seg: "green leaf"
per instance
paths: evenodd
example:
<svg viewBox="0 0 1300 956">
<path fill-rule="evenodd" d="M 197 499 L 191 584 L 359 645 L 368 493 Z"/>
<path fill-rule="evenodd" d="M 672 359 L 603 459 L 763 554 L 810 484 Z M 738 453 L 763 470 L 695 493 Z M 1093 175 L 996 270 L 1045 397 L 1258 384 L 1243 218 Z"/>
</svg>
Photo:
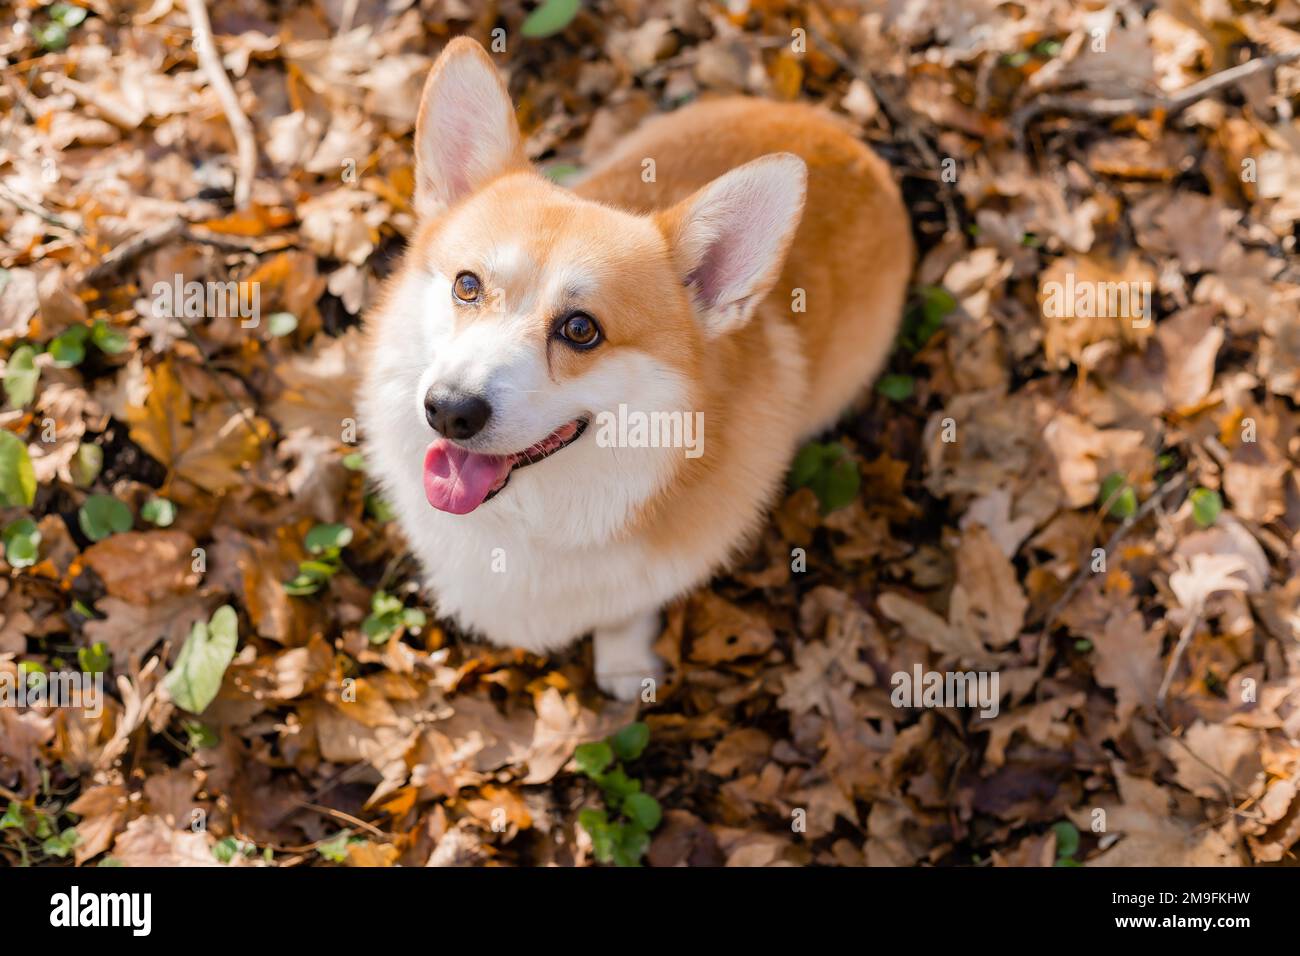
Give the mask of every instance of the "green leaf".
<svg viewBox="0 0 1300 956">
<path fill-rule="evenodd" d="M 637 759 L 648 745 L 650 738 L 650 729 L 644 722 L 635 722 L 623 728 L 611 737 L 610 741 L 614 751 L 621 760 L 630 761 Z"/>
<path fill-rule="evenodd" d="M 642 827 L 647 831 L 653 831 L 659 824 L 662 818 L 662 810 L 657 800 L 648 794 L 641 792 L 628 795 L 623 804 L 623 813 Z"/>
<path fill-rule="evenodd" d="M 607 804 L 613 811 L 621 808 L 623 802 L 628 796 L 641 790 L 641 781 L 629 777 L 620 765 L 615 768 L 595 778 L 603 793 Z"/>
<path fill-rule="evenodd" d="M 641 859 L 649 849 L 650 841 L 648 833 L 639 825 L 634 822 L 621 825 L 617 831 L 613 856 L 616 865 L 622 867 L 639 867 Z"/>
<path fill-rule="evenodd" d="M 1202 528 L 1207 528 L 1214 524 L 1222 511 L 1223 503 L 1220 494 L 1216 491 L 1198 486 L 1190 495 L 1194 520 Z"/>
<path fill-rule="evenodd" d="M 368 494 L 365 498 L 365 510 L 373 519 L 382 524 L 392 521 L 396 516 L 395 512 L 385 499 L 376 494 Z"/>
<path fill-rule="evenodd" d="M 30 507 L 35 499 L 36 481 L 26 444 L 22 439 L 7 431 L 0 431 L 0 507 Z"/>
<path fill-rule="evenodd" d="M 50 18 L 68 28 L 73 28 L 81 24 L 86 19 L 87 11 L 80 7 L 63 2 L 56 2 L 49 7 L 48 11 Z"/>
<path fill-rule="evenodd" d="M 48 52 L 56 52 L 65 48 L 68 41 L 68 29 L 62 24 L 54 20 L 53 22 L 39 26 L 33 31 L 33 35 L 42 50 Z"/>
<path fill-rule="evenodd" d="M 532 38 L 542 38 L 554 35 L 566 28 L 576 15 L 580 7 L 580 0 L 543 0 L 540 6 L 531 13 L 524 21 L 521 30 L 524 36 Z"/>
<path fill-rule="evenodd" d="M 97 494 L 89 497 L 78 511 L 78 523 L 83 533 L 93 542 L 98 542 L 116 533 L 129 531 L 133 524 L 133 517 L 128 505 L 107 494 Z"/>
<path fill-rule="evenodd" d="M 616 843 L 616 829 L 618 825 L 609 823 L 603 812 L 588 809 L 581 812 L 579 818 L 580 823 L 592 839 L 593 852 L 597 860 L 603 863 L 612 862 Z"/>
<path fill-rule="evenodd" d="M 141 508 L 141 518 L 158 527 L 169 527 L 174 523 L 177 513 L 176 505 L 168 499 L 161 497 L 154 497 L 145 502 Z"/>
<path fill-rule="evenodd" d="M 1114 472 L 1106 477 L 1101 483 L 1098 500 L 1099 506 L 1105 506 L 1110 501 L 1109 511 L 1110 515 L 1117 518 L 1126 518 L 1136 513 L 1137 507 L 1137 500 L 1135 491 L 1131 486 L 1127 485 L 1125 475 L 1120 472 Z"/>
<path fill-rule="evenodd" d="M 102 470 L 103 462 L 103 448 L 94 444 L 84 442 L 79 444 L 77 451 L 70 463 L 70 472 L 75 485 L 82 488 L 87 488 L 92 485 Z"/>
<path fill-rule="evenodd" d="M 73 850 L 81 838 L 74 828 L 68 828 L 46 839 L 42 844 L 42 851 L 48 855 L 60 858 L 66 858 Z"/>
<path fill-rule="evenodd" d="M 584 743 L 576 748 L 574 756 L 580 770 L 588 775 L 593 777 L 603 772 L 614 759 L 613 751 L 608 743 L 604 741 Z"/>
<path fill-rule="evenodd" d="M 7 401 L 10 406 L 20 408 L 31 402 L 35 394 L 40 372 L 34 362 L 36 351 L 31 345 L 22 344 L 13 351 L 6 364 L 3 383 Z"/>
<path fill-rule="evenodd" d="M 924 286 L 917 290 L 920 301 L 909 309 L 904 318 L 903 326 L 899 339 L 900 345 L 913 352 L 920 351 L 943 326 L 945 318 L 957 307 L 956 300 L 949 291 L 939 286 Z"/>
<path fill-rule="evenodd" d="M 838 445 L 827 445 L 811 443 L 802 448 L 797 454 L 790 469 L 789 482 L 795 488 L 809 486 L 817 475 L 827 465 L 828 457 L 832 460 L 843 454 L 843 447 Z"/>
<path fill-rule="evenodd" d="M 271 314 L 268 318 L 268 330 L 273 337 L 281 337 L 291 334 L 298 326 L 298 318 L 291 313 L 282 311 Z"/>
<path fill-rule="evenodd" d="M 113 327 L 103 320 L 97 320 L 92 328 L 91 339 L 97 348 L 107 354 L 118 354 L 125 350 L 129 344 L 129 337 L 123 332 Z"/>
<path fill-rule="evenodd" d="M 903 374 L 889 374 L 881 377 L 877 383 L 876 388 L 878 392 L 893 401 L 898 402 L 904 401 L 912 396 L 915 390 L 915 381 L 912 376 Z"/>
<path fill-rule="evenodd" d="M 70 327 L 49 343 L 49 352 L 53 358 L 56 366 L 63 368 L 73 367 L 80 364 L 85 358 L 85 344 L 90 332 L 89 327 L 82 325 L 75 325 Z"/>
<path fill-rule="evenodd" d="M 344 524 L 320 524 L 312 528 L 305 537 L 304 543 L 308 551 L 314 554 L 323 554 L 338 550 L 346 546 L 352 540 L 353 534 L 352 530 Z"/>
<path fill-rule="evenodd" d="M 399 620 L 395 617 L 376 616 L 372 614 L 363 621 L 362 629 L 372 645 L 382 645 L 394 636 L 399 626 Z"/>
<path fill-rule="evenodd" d="M 39 547 L 42 537 L 36 522 L 29 518 L 20 518 L 6 525 L 2 534 L 6 561 L 15 569 L 34 565 L 39 557 Z"/>
<path fill-rule="evenodd" d="M 238 854 L 248 857 L 253 855 L 256 849 L 254 844 L 228 836 L 214 844 L 212 848 L 213 856 L 224 864 L 228 864 Z"/>
<path fill-rule="evenodd" d="M 554 182 L 561 183 L 581 172 L 581 167 L 570 163 L 558 163 L 547 167 L 544 171 L 546 177 Z"/>
<path fill-rule="evenodd" d="M 1079 848 L 1080 834 L 1076 827 L 1070 821 L 1059 821 L 1050 828 L 1057 834 L 1057 853 L 1058 857 L 1066 858 L 1073 857 Z"/>
<path fill-rule="evenodd" d="M 810 487 L 818 499 L 823 513 L 829 513 L 852 502 L 857 495 L 860 483 L 860 477 L 856 462 L 844 446 L 834 443 L 820 445 L 815 443 L 804 447 L 795 458 L 789 477 L 789 483 L 794 487 Z"/>
<path fill-rule="evenodd" d="M 78 662 L 81 670 L 91 673 L 105 673 L 111 664 L 111 656 L 103 642 L 97 642 L 88 648 L 78 648 Z"/>
<path fill-rule="evenodd" d="M 317 852 L 320 856 L 328 861 L 336 863 L 344 863 L 347 858 L 347 847 L 353 838 L 350 830 L 344 829 L 333 837 L 317 846 Z"/>
<path fill-rule="evenodd" d="M 214 730 L 198 720 L 187 720 L 182 725 L 186 732 L 188 745 L 191 751 L 214 747 L 220 742 L 218 736 Z"/>
<path fill-rule="evenodd" d="M 15 828 L 22 829 L 24 826 L 24 813 L 22 805 L 16 801 L 10 800 L 5 813 L 0 819 L 0 829 L 6 829 Z"/>
<path fill-rule="evenodd" d="M 178 707 L 194 714 L 202 713 L 218 693 L 225 672 L 234 656 L 238 640 L 236 611 L 228 605 L 224 605 L 215 612 L 207 625 L 200 621 L 196 622 L 177 659 L 176 665 L 164 679 L 164 684 Z"/>
<path fill-rule="evenodd" d="M 293 596 L 306 596 L 317 593 L 325 582 L 320 578 L 314 575 L 301 573 L 293 579 L 283 584 L 286 594 Z"/>
<path fill-rule="evenodd" d="M 818 484 L 814 485 L 814 491 L 818 497 L 824 513 L 828 513 L 848 505 L 856 498 L 860 484 L 860 476 L 856 461 L 847 454 L 833 465 Z"/>
</svg>

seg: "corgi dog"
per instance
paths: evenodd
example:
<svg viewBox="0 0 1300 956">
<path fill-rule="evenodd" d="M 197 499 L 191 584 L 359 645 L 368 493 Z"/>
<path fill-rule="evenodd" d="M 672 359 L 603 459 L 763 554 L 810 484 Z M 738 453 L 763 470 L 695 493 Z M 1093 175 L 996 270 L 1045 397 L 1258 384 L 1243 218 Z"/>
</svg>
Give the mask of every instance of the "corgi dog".
<svg viewBox="0 0 1300 956">
<path fill-rule="evenodd" d="M 414 136 L 416 228 L 403 259 L 368 318 L 359 411 L 368 462 L 417 557 L 439 614 L 498 644 L 544 654 L 592 633 L 596 683 L 614 698 L 651 700 L 662 666 L 653 650 L 664 605 L 707 581 L 752 543 L 800 442 L 826 429 L 879 371 L 895 338 L 914 255 L 908 216 L 886 166 L 835 117 L 809 106 L 736 98 L 703 101 L 651 120 L 627 137 L 572 189 L 562 188 L 529 166 L 506 85 L 481 45 L 461 37 L 447 44 L 424 85 Z"/>
</svg>

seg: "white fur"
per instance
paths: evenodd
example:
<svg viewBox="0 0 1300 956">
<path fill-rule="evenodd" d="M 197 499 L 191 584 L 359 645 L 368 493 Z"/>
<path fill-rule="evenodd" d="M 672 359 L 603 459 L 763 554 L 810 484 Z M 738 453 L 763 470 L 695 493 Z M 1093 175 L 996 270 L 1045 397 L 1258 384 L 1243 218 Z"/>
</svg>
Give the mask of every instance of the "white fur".
<svg viewBox="0 0 1300 956">
<path fill-rule="evenodd" d="M 592 429 L 552 457 L 513 472 L 503 493 L 467 515 L 450 515 L 432 508 L 424 497 L 422 471 L 425 448 L 434 436 L 424 418 L 423 393 L 446 369 L 486 388 L 493 406 L 493 423 L 469 445 L 484 451 L 519 451 L 574 417 L 615 410 L 620 402 L 643 408 L 685 408 L 687 384 L 645 353 L 632 352 L 608 358 L 580 379 L 559 385 L 547 379 L 541 346 L 520 344 L 517 318 L 508 311 L 456 334 L 451 318 L 447 277 L 412 277 L 393 297 L 390 310 L 408 321 L 381 326 L 392 341 L 379 341 L 359 401 L 370 460 L 424 569 L 440 611 L 494 641 L 541 653 L 557 649 L 594 628 L 617 624 L 660 607 L 664 600 L 696 583 L 709 570 L 710 558 L 678 566 L 650 567 L 639 544 L 621 534 L 639 507 L 669 480 L 681 448 L 601 448 Z"/>
</svg>

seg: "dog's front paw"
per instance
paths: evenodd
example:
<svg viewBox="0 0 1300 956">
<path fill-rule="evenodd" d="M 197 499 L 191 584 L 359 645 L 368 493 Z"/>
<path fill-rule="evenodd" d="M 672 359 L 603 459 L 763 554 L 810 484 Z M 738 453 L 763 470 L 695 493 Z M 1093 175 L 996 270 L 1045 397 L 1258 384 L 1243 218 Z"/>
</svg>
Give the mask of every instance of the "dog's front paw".
<svg viewBox="0 0 1300 956">
<path fill-rule="evenodd" d="M 664 665 L 650 647 L 659 634 L 659 613 L 655 611 L 631 619 L 616 626 L 597 629 L 594 633 L 594 667 L 596 682 L 602 691 L 618 700 L 652 702 L 656 700 L 657 689 L 664 676 Z"/>
</svg>

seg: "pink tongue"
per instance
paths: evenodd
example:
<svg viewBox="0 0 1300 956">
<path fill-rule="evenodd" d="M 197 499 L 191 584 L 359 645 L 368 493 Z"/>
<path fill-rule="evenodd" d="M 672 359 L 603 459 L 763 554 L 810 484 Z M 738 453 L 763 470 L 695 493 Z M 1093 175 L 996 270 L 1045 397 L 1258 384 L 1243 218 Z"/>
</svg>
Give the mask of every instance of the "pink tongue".
<svg viewBox="0 0 1300 956">
<path fill-rule="evenodd" d="M 509 470 L 512 461 L 509 457 L 487 455 L 471 452 L 440 437 L 429 446 L 424 463 L 423 480 L 427 499 L 434 508 L 453 514 L 466 514 L 478 507 Z"/>
</svg>

